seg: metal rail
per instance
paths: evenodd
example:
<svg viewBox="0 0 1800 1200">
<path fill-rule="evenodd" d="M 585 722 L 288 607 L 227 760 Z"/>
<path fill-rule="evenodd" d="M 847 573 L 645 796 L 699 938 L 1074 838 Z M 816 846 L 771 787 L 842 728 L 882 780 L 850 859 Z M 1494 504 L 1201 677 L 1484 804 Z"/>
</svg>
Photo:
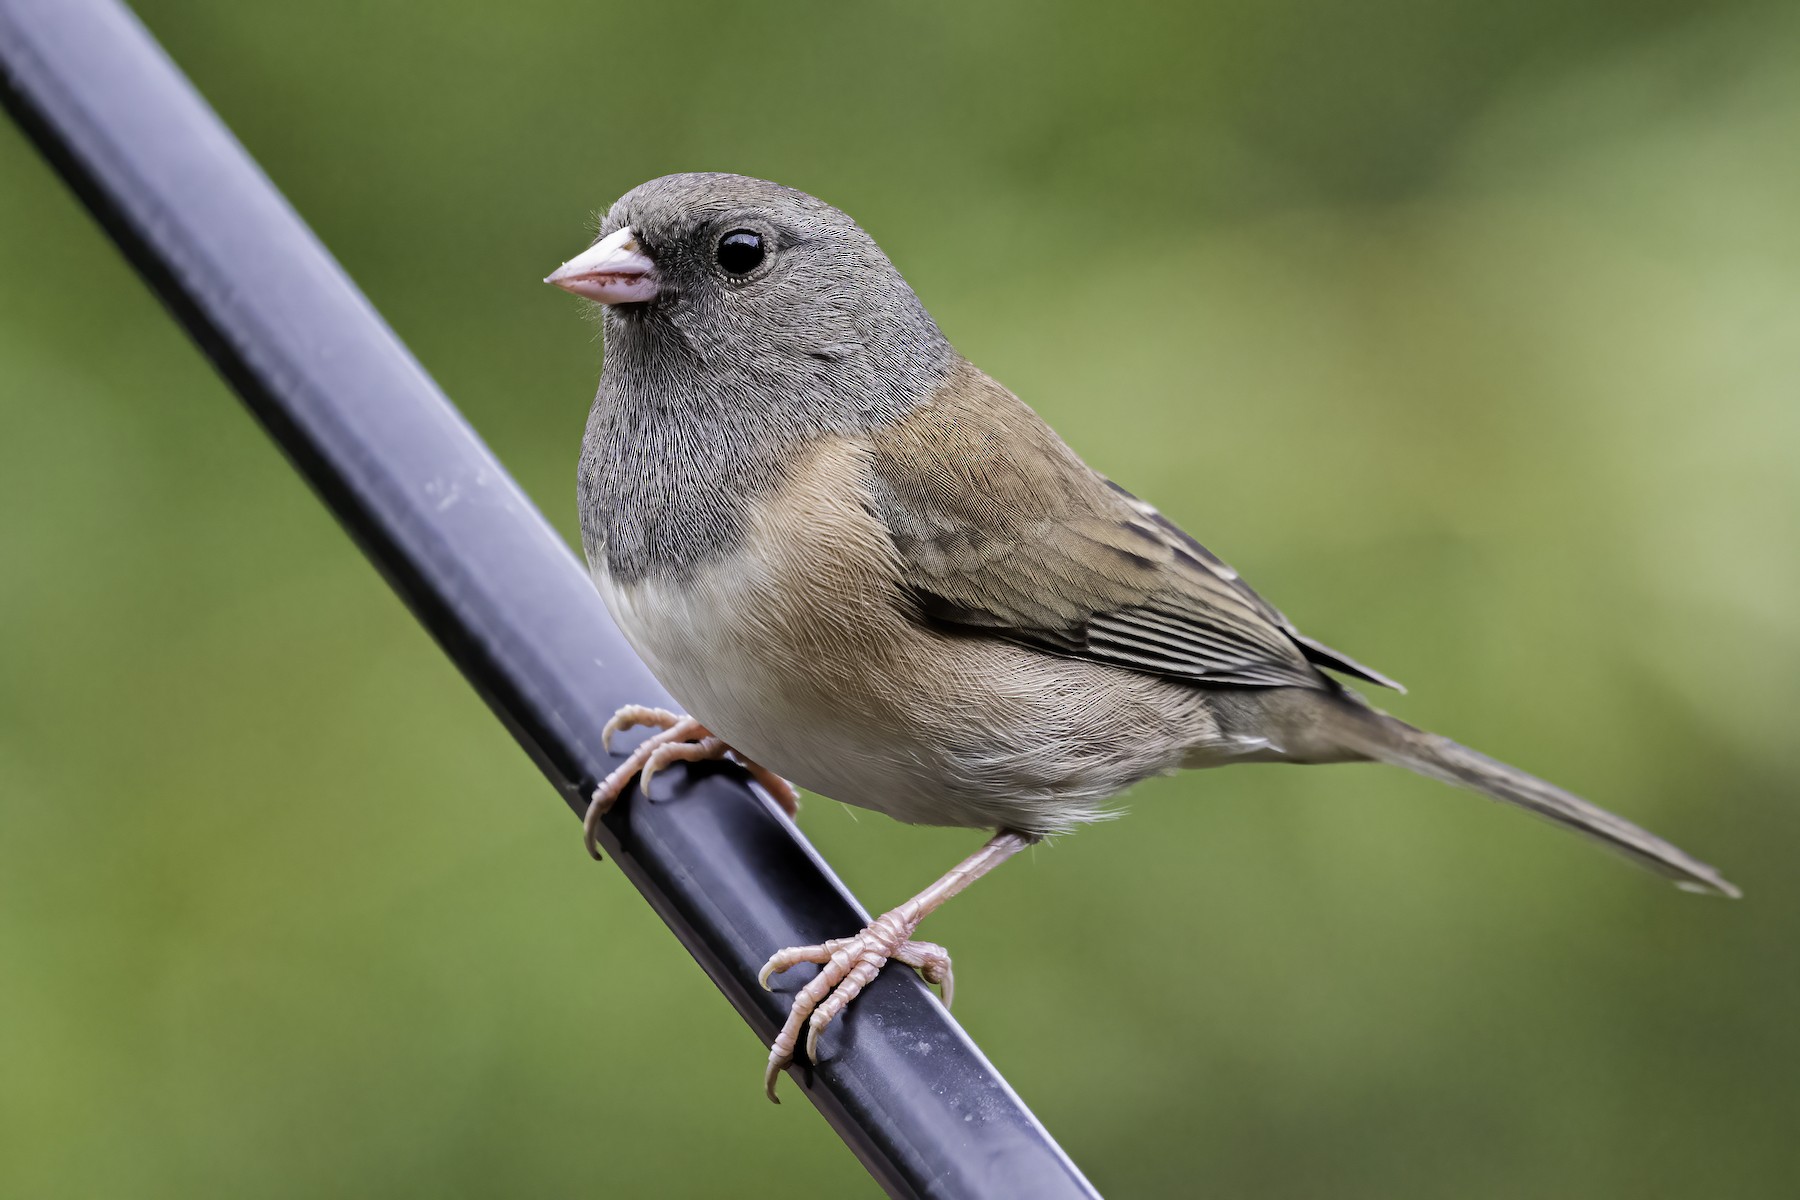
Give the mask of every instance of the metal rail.
<svg viewBox="0 0 1800 1200">
<path fill-rule="evenodd" d="M 0 99 L 575 812 L 612 761 L 600 748 L 601 725 L 621 703 L 662 703 L 666 695 L 622 641 L 575 557 L 141 24 L 117 0 L 0 0 Z M 971 1041 L 910 972 L 887 970 L 827 1036 L 825 1062 L 796 1081 L 881 1185 L 897 1197 L 1094 1197 L 1086 1180 Z M 797 831 L 731 771 L 670 769 L 659 785 L 676 798 L 650 804 L 634 793 L 607 818 L 601 844 L 766 1045 L 779 1026 L 787 1001 L 758 987 L 756 969 L 774 949 L 852 932 L 867 916 Z M 761 1103 L 754 1060 L 746 1057 L 744 1104 Z"/>
</svg>

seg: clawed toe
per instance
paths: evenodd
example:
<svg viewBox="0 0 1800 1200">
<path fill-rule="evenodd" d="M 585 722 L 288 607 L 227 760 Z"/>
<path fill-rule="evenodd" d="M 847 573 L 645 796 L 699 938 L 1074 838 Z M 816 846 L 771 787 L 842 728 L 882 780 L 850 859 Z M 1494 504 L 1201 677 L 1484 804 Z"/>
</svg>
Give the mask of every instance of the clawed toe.
<svg viewBox="0 0 1800 1200">
<path fill-rule="evenodd" d="M 947 1010 L 952 1006 L 954 979 L 951 956 L 942 946 L 929 942 L 907 941 L 893 957 L 918 971 L 926 983 L 940 987 L 942 1003 Z"/>
<path fill-rule="evenodd" d="M 697 745 L 712 737 L 696 720 L 677 716 L 664 710 L 628 705 L 617 712 L 603 732 L 603 743 L 609 743 L 611 735 L 619 730 L 645 724 L 663 724 L 662 731 L 646 739 L 629 754 L 624 762 L 604 779 L 594 791 L 583 821 L 584 841 L 590 855 L 596 859 L 601 858 L 597 840 L 600 820 L 619 798 L 634 777 L 645 771 L 643 784 L 646 788 L 657 767 L 666 764 L 671 758 L 661 753 L 685 745 Z"/>
<path fill-rule="evenodd" d="M 660 731 L 645 739 L 596 787 L 584 817 L 584 842 L 591 856 L 599 860 L 598 833 L 600 821 L 636 776 L 641 791 L 648 798 L 653 777 L 670 763 L 707 761 L 729 757 L 744 767 L 790 817 L 797 812 L 798 798 L 795 789 L 783 778 L 740 755 L 693 718 L 682 716 L 665 709 L 631 704 L 619 709 L 602 729 L 602 746 L 611 754 L 611 739 L 616 733 L 640 726 L 656 726 Z"/>
<path fill-rule="evenodd" d="M 793 1062 L 802 1026 L 806 1029 L 805 1051 L 808 1059 L 817 1062 L 818 1040 L 826 1028 L 877 975 L 886 962 L 896 960 L 919 971 L 928 983 L 942 985 L 945 1006 L 950 1002 L 953 980 L 950 955 L 935 943 L 908 940 L 909 927 L 891 921 L 891 913 L 853 937 L 834 939 L 818 945 L 786 948 L 773 955 L 759 972 L 759 982 L 768 989 L 771 977 L 805 961 L 819 964 L 823 969 L 796 994 L 787 1018 L 772 1044 L 765 1074 L 765 1092 L 772 1101 L 779 1102 L 775 1089 L 780 1072 Z"/>
<path fill-rule="evenodd" d="M 661 769 L 673 762 L 697 762 L 723 758 L 728 750 L 723 741 L 716 736 L 706 735 L 694 741 L 678 741 L 673 739 L 658 745 L 651 753 L 639 772 L 639 786 L 645 797 L 651 797 L 651 781 Z M 705 733 L 696 725 L 695 733 Z"/>
<path fill-rule="evenodd" d="M 668 709 L 638 705 L 627 705 L 619 709 L 603 728 L 601 737 L 603 749 L 608 753 L 612 753 L 611 738 L 618 732 L 642 726 L 652 725 L 666 731 L 681 723 L 684 718 Z"/>
<path fill-rule="evenodd" d="M 856 941 L 855 936 L 831 940 L 817 945 L 790 947 L 777 952 L 763 966 L 758 977 L 759 984 L 766 990 L 771 990 L 770 978 L 804 962 L 809 962 L 822 965 L 828 962 L 835 951 Z"/>
<path fill-rule="evenodd" d="M 814 946 L 793 947 L 777 951 L 764 966 L 758 978 L 766 989 L 772 976 L 802 962 L 818 963 L 822 969 L 794 997 L 788 1016 L 771 1045 L 765 1076 L 765 1093 L 775 1102 L 778 1074 L 792 1062 L 802 1026 L 807 1027 L 807 1055 L 815 1061 L 819 1035 L 874 977 L 891 958 L 916 969 L 928 983 L 941 985 L 943 1002 L 947 1009 L 954 993 L 951 957 L 940 945 L 912 940 L 911 935 L 926 916 L 982 875 L 1035 841 L 1034 836 L 1004 830 L 929 887 L 899 907 L 882 915 L 854 937 L 836 939 Z"/>
</svg>

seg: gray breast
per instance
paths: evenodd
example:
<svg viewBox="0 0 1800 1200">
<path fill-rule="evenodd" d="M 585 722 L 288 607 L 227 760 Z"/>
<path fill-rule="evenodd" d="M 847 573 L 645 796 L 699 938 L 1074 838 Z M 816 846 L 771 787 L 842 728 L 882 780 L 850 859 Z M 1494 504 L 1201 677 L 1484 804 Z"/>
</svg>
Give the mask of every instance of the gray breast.
<svg viewBox="0 0 1800 1200">
<path fill-rule="evenodd" d="M 623 403 L 608 397 L 604 383 L 589 417 L 579 465 L 578 496 L 584 550 L 591 564 L 626 585 L 648 578 L 679 579 L 730 554 L 743 537 L 747 507 L 776 487 L 783 478 L 775 445 L 744 428 L 733 429 L 706 412 L 665 412 L 659 404 Z"/>
<path fill-rule="evenodd" d="M 648 577 L 678 579 L 726 556 L 742 542 L 748 510 L 788 481 L 792 465 L 817 438 L 853 434 L 898 417 L 931 392 L 946 367 L 938 360 L 907 370 L 880 371 L 868 362 L 852 364 L 811 355 L 696 359 L 691 347 L 667 345 L 638 328 L 623 326 L 609 315 L 606 363 L 587 426 L 579 467 L 578 490 L 584 548 L 591 564 L 626 585 Z"/>
</svg>

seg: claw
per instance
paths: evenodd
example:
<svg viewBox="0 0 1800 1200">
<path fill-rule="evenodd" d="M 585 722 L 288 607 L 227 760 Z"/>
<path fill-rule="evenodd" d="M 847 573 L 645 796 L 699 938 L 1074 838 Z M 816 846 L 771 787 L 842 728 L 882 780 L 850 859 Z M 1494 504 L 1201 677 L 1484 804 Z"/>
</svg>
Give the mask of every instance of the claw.
<svg viewBox="0 0 1800 1200">
<path fill-rule="evenodd" d="M 947 1010 L 951 1007 L 954 988 L 954 978 L 951 959 L 947 951 L 937 944 L 927 942 L 907 941 L 893 957 L 918 971 L 926 983 L 939 986 L 941 990 L 941 1001 Z"/>
<path fill-rule="evenodd" d="M 603 748 L 608 754 L 612 753 L 611 738 L 618 732 L 645 725 L 655 725 L 665 730 L 671 729 L 683 720 L 681 716 L 666 709 L 637 705 L 628 705 L 619 709 L 603 728 L 601 737 Z"/>
<path fill-rule="evenodd" d="M 803 1025 L 807 1030 L 805 1053 L 816 1063 L 820 1036 L 891 959 L 916 969 L 927 983 L 941 986 L 944 1007 L 949 1008 L 955 987 L 950 955 L 937 944 L 910 940 L 923 918 L 974 880 L 1036 840 L 1028 835 L 1001 831 L 982 848 L 907 903 L 879 917 L 857 935 L 810 946 L 788 947 L 773 954 L 758 973 L 759 985 L 769 990 L 771 977 L 805 961 L 820 964 L 820 971 L 795 994 L 787 1017 L 771 1044 L 764 1079 L 766 1096 L 778 1103 L 775 1087 L 781 1070 L 792 1064 Z"/>
<path fill-rule="evenodd" d="M 636 776 L 644 796 L 649 799 L 652 780 L 659 771 L 671 762 L 716 759 L 736 754 L 696 720 L 663 709 L 639 705 L 622 706 L 604 726 L 601 739 L 604 748 L 611 754 L 611 738 L 618 732 L 640 726 L 657 726 L 661 731 L 645 739 L 595 789 L 583 819 L 584 843 L 591 856 L 599 860 L 598 834 L 600 821 Z M 791 816 L 797 803 L 793 787 L 764 767 L 735 756 Z"/>
<path fill-rule="evenodd" d="M 673 739 L 660 743 L 651 754 L 640 773 L 640 787 L 646 797 L 650 797 L 650 781 L 659 771 L 672 762 L 695 762 L 723 758 L 728 752 L 728 747 L 716 736 L 706 734 L 696 741 L 678 741 Z M 696 726 L 696 732 L 705 732 Z"/>
<path fill-rule="evenodd" d="M 853 937 L 835 939 L 815 946 L 791 947 L 778 952 L 766 963 L 758 977 L 767 989 L 769 977 L 802 962 L 818 963 L 822 969 L 796 993 L 786 1021 L 772 1044 L 764 1086 L 772 1099 L 775 1077 L 793 1061 L 802 1026 L 806 1027 L 805 1052 L 808 1059 L 817 1062 L 819 1037 L 891 959 L 900 959 L 909 965 L 931 967 L 949 963 L 948 955 L 934 945 L 906 940 L 918 918 L 909 921 L 889 913 Z"/>
<path fill-rule="evenodd" d="M 595 789 L 583 819 L 584 844 L 593 859 L 601 858 L 597 840 L 600 821 L 622 794 L 632 778 L 653 761 L 658 750 L 667 744 L 680 742 L 695 735 L 710 736 L 696 721 L 659 709 L 633 705 L 619 709 L 603 729 L 602 740 L 610 753 L 610 738 L 617 731 L 643 725 L 661 725 L 663 730 L 638 745 L 620 766 L 607 775 Z"/>
<path fill-rule="evenodd" d="M 769 980 L 773 975 L 781 973 L 805 961 L 821 965 L 828 964 L 836 951 L 856 941 L 856 936 L 829 940 L 819 945 L 788 947 L 771 956 L 759 973 L 759 981 L 765 990 L 770 990 Z"/>
<path fill-rule="evenodd" d="M 768 1099 L 778 1105 L 780 1101 L 776 1091 L 776 1085 L 778 1077 L 785 1064 L 778 1061 L 772 1056 L 765 1070 L 765 1092 Z"/>
<path fill-rule="evenodd" d="M 654 799 L 651 789 L 651 784 L 661 765 L 653 754 L 646 762 L 639 773 L 638 778 L 640 792 L 646 800 Z"/>
<path fill-rule="evenodd" d="M 610 807 L 610 802 L 603 797 L 601 788 L 596 790 L 591 799 L 583 818 L 584 846 L 591 857 L 598 862 L 602 857 L 598 844 L 598 832 L 600 820 Z"/>
</svg>

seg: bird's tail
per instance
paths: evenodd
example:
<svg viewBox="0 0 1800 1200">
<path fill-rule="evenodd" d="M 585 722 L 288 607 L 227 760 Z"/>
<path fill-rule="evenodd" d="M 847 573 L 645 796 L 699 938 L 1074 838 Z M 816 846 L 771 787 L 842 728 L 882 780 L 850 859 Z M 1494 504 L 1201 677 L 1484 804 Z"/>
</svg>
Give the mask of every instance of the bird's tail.
<svg viewBox="0 0 1800 1200">
<path fill-rule="evenodd" d="M 1401 766 L 1425 776 L 1474 791 L 1521 808 L 1588 837 L 1640 865 L 1674 881 L 1681 889 L 1738 898 L 1742 892 L 1712 867 L 1649 832 L 1554 785 L 1444 737 L 1417 728 L 1360 703 L 1347 702 L 1347 696 L 1332 705 L 1342 719 L 1334 722 L 1337 741 L 1371 759 Z"/>
</svg>

